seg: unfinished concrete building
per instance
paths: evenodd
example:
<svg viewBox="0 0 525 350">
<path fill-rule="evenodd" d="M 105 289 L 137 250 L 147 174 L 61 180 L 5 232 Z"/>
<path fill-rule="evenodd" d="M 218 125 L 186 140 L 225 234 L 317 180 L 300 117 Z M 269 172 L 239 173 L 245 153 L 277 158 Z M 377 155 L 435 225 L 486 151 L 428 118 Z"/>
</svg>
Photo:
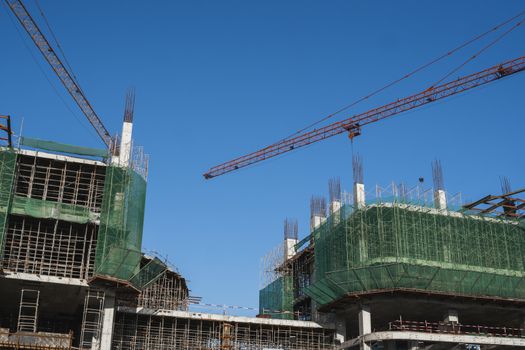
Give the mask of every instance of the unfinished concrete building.
<svg viewBox="0 0 525 350">
<path fill-rule="evenodd" d="M 434 164 L 434 189 L 423 191 L 420 185 L 410 189 L 403 185 L 393 185 L 385 189 L 377 186 L 373 194 L 365 192 L 359 161 L 353 165 L 356 169 L 353 195 L 341 194 L 339 181 L 330 181 L 329 215 L 323 198 L 312 198 L 311 233 L 300 242 L 285 229 L 285 242 L 263 259 L 263 274 L 268 276 L 260 292 L 260 314 L 275 318 L 312 320 L 335 330 L 339 349 L 361 348 L 410 349 L 485 349 L 525 347 L 525 226 L 523 222 L 525 201 L 517 196 L 525 191 L 512 191 L 506 187 L 503 195 L 489 196 L 462 207 L 444 192 L 440 162 Z"/>
<path fill-rule="evenodd" d="M 131 147 L 132 118 L 125 118 L 118 156 L 110 155 L 107 151 L 21 137 L 17 147 L 2 147 L 0 151 L 0 349 L 259 349 L 268 348 L 291 349 L 332 349 L 334 333 L 313 322 L 227 316 L 189 312 L 190 297 L 186 279 L 164 261 L 142 252 L 142 232 L 146 194 L 147 158 L 139 148 Z"/>
</svg>

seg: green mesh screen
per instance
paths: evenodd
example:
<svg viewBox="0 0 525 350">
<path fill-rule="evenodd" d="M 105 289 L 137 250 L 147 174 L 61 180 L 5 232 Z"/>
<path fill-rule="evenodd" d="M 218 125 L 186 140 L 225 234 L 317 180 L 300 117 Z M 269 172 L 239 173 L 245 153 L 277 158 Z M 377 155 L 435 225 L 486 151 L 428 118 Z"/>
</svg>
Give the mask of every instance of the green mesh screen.
<svg viewBox="0 0 525 350">
<path fill-rule="evenodd" d="M 99 215 L 82 206 L 74 205 L 63 203 L 42 200 L 19 196 L 15 195 L 11 206 L 10 213 L 18 215 L 25 215 L 37 218 L 62 220 L 65 221 L 83 224 L 94 222 L 99 218 Z"/>
<path fill-rule="evenodd" d="M 95 263 L 95 274 L 124 280 L 128 280 L 138 273 L 140 267 L 142 234 L 145 204 L 146 182 L 143 178 L 131 169 L 114 166 L 107 166 L 103 201 L 102 205 Z"/>
<path fill-rule="evenodd" d="M 343 207 L 339 214 L 331 217 L 314 234 L 316 281 L 304 291 L 320 304 L 326 304 L 339 298 L 345 294 L 385 289 L 413 289 L 467 295 L 525 299 L 525 230 L 518 222 L 463 214 L 456 212 L 439 212 L 433 209 L 396 203 L 369 205 L 361 210 L 354 210 L 348 206 Z"/>
<path fill-rule="evenodd" d="M 155 258 L 151 260 L 134 276 L 130 280 L 131 284 L 135 286 L 136 288 L 141 289 L 145 288 L 152 283 L 158 279 L 167 270 L 167 266 L 159 259 L 155 257 Z"/>
<path fill-rule="evenodd" d="M 0 149 L 0 259 L 3 255 L 4 249 L 4 242 L 7 219 L 12 201 L 12 192 L 14 180 L 14 176 L 16 165 L 16 153 L 8 149 Z"/>
<path fill-rule="evenodd" d="M 282 276 L 277 279 L 268 285 L 259 292 L 259 313 L 270 315 L 274 318 L 283 319 L 293 319 L 293 281 L 291 276 Z"/>
<path fill-rule="evenodd" d="M 56 152 L 90 156 L 99 157 L 108 157 L 108 150 L 91 148 L 59 143 L 57 142 L 38 139 L 26 137 L 20 137 L 20 144 L 28 147 L 52 151 Z"/>
</svg>

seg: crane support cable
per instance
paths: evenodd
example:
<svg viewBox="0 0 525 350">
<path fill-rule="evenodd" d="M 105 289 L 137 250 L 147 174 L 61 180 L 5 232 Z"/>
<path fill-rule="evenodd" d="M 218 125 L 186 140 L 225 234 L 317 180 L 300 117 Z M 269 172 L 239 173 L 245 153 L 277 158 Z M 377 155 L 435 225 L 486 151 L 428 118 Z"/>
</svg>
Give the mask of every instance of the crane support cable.
<svg viewBox="0 0 525 350">
<path fill-rule="evenodd" d="M 436 101 L 454 95 L 458 94 L 499 79 L 525 70 L 525 55 L 518 58 L 499 64 L 479 72 L 459 78 L 450 82 L 429 88 L 417 94 L 401 99 L 371 110 L 331 124 L 276 143 L 254 152 L 213 167 L 203 175 L 206 180 L 280 155 L 345 132 L 352 134 L 358 133 L 362 126 L 375 122 Z"/>
<path fill-rule="evenodd" d="M 525 11 L 521 11 L 521 12 L 510 18 L 502 22 L 490 29 L 466 41 L 460 45 L 443 54 L 420 66 L 419 66 L 401 77 L 396 79 L 385 85 L 364 96 L 328 115 L 317 121 L 312 123 L 307 126 L 280 140 L 281 141 L 288 139 L 309 129 L 331 118 L 368 99 L 393 86 L 423 70 L 450 56 L 473 43 L 483 38 L 492 33 L 497 31 L 504 26 L 525 15 Z M 469 62 L 476 57 L 488 47 L 486 47 L 472 57 L 466 62 L 456 69 L 448 74 L 436 83 L 433 85 L 436 85 L 440 83 Z M 517 23 L 509 30 L 495 40 L 489 47 L 520 25 L 523 21 Z"/>
<path fill-rule="evenodd" d="M 32 18 L 23 4 L 18 0 L 5 0 L 6 3 L 16 17 L 29 35 L 51 67 L 55 72 L 60 80 L 77 104 L 108 148 L 112 149 L 112 137 L 100 119 L 83 93 L 82 90 L 70 73 L 63 64 L 41 31 L 36 23 Z"/>
</svg>

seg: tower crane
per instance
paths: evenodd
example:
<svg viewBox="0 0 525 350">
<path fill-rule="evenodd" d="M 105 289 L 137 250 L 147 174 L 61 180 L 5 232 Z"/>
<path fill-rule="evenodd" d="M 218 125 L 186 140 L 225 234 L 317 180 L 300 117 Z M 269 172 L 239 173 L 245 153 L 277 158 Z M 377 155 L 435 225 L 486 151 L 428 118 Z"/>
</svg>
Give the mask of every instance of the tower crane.
<svg viewBox="0 0 525 350">
<path fill-rule="evenodd" d="M 437 86 L 433 86 L 421 92 L 395 101 L 323 127 L 299 134 L 299 135 L 287 138 L 259 150 L 212 167 L 203 175 L 205 179 L 210 179 L 236 170 L 263 161 L 346 132 L 351 139 L 361 134 L 361 127 L 427 104 L 464 92 L 525 70 L 525 55 L 480 71 Z"/>
<path fill-rule="evenodd" d="M 113 145 L 114 141 L 110 134 L 88 100 L 77 82 L 72 75 L 64 65 L 25 7 L 20 0 L 4 0 L 9 8 L 29 35 L 57 76 L 76 103 L 107 147 L 113 152 L 117 149 Z"/>
</svg>

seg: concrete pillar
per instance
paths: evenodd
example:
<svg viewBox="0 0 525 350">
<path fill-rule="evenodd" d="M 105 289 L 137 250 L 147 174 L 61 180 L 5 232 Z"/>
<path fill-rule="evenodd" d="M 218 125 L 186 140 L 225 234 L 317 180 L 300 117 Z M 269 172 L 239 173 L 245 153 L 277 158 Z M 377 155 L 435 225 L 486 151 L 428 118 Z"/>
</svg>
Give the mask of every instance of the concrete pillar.
<svg viewBox="0 0 525 350">
<path fill-rule="evenodd" d="M 444 190 L 436 190 L 434 193 L 434 204 L 435 208 L 441 210 L 445 210 L 447 209 L 447 205 L 446 194 Z"/>
<path fill-rule="evenodd" d="M 354 183 L 354 209 L 362 209 L 366 206 L 365 189 L 364 184 L 360 183 Z M 367 243 L 362 231 L 358 239 L 359 257 L 360 261 L 364 261 L 368 259 Z"/>
<path fill-rule="evenodd" d="M 310 222 L 310 231 L 312 232 L 316 229 L 322 224 L 326 221 L 326 217 L 317 215 L 315 215 L 311 217 Z"/>
<path fill-rule="evenodd" d="M 360 209 L 364 207 L 366 205 L 365 190 L 364 184 L 360 183 L 354 183 L 354 206 L 356 209 Z"/>
<path fill-rule="evenodd" d="M 341 201 L 337 200 L 335 200 L 330 203 L 330 213 L 331 219 L 333 224 L 338 224 L 340 221 L 340 214 L 339 212 L 342 206 L 342 205 Z"/>
<path fill-rule="evenodd" d="M 128 166 L 131 157 L 132 147 L 132 135 L 133 123 L 125 121 L 123 124 L 121 142 L 120 146 L 119 163 L 122 166 Z"/>
<path fill-rule="evenodd" d="M 371 324 L 371 316 L 370 307 L 366 305 L 362 305 L 358 315 L 359 321 L 359 336 L 361 337 L 372 332 Z M 362 341 L 360 345 L 360 350 L 369 350 L 371 349 L 370 345 Z"/>
<path fill-rule="evenodd" d="M 336 340 L 340 343 L 343 343 L 347 338 L 346 324 L 346 320 L 344 317 L 340 316 L 336 316 L 335 325 L 336 332 L 335 336 Z"/>
<path fill-rule="evenodd" d="M 287 260 L 294 256 L 296 252 L 295 247 L 299 240 L 295 239 L 288 238 L 284 240 L 284 259 Z"/>
<path fill-rule="evenodd" d="M 459 320 L 458 311 L 454 309 L 449 309 L 445 315 L 444 318 L 444 322 L 447 323 L 459 323 Z"/>
<path fill-rule="evenodd" d="M 113 332 L 114 320 L 116 311 L 115 298 L 115 292 L 112 290 L 106 290 L 104 304 L 102 325 L 100 346 L 100 350 L 111 350 Z"/>
</svg>

